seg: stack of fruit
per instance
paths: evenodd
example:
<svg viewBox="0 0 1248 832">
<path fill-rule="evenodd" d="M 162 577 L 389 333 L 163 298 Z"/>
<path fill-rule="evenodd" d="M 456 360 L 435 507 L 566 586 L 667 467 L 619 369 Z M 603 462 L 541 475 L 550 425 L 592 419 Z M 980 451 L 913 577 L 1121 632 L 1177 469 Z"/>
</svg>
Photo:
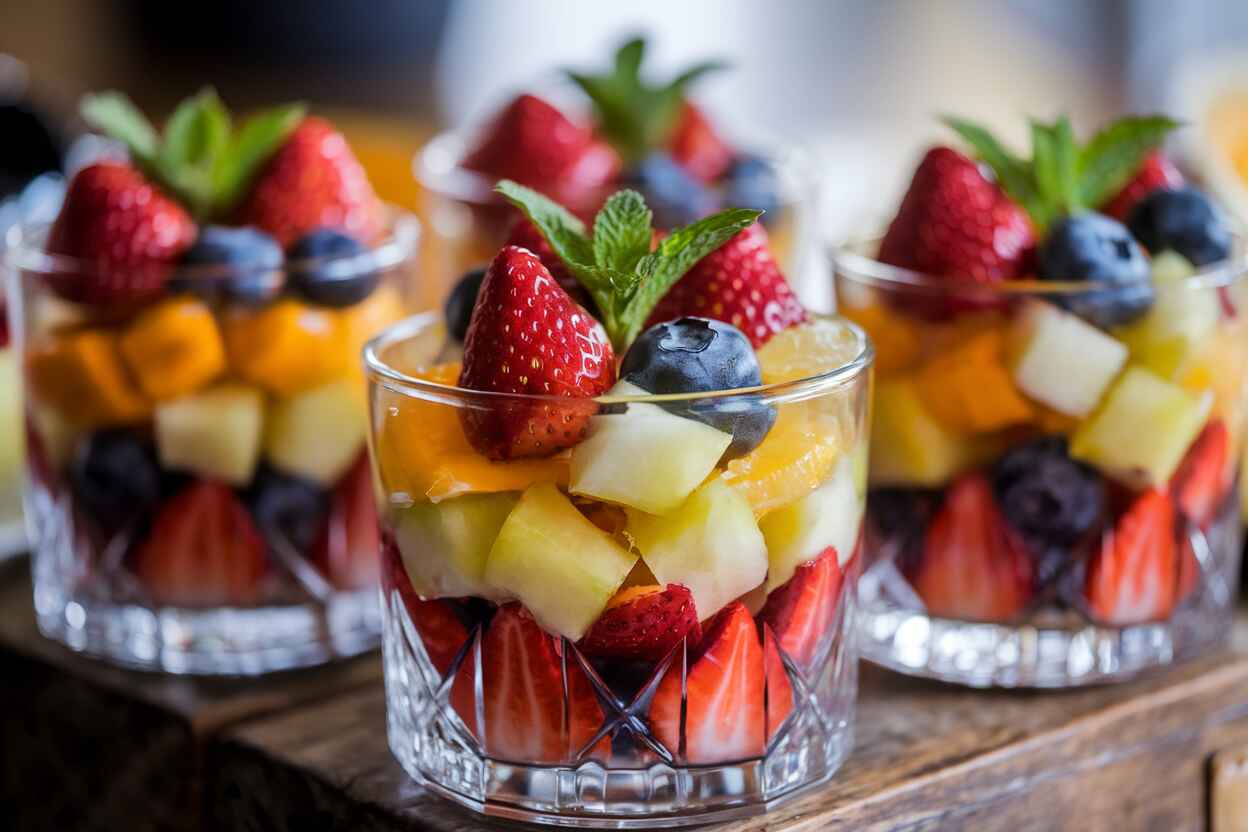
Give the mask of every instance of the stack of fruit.
<svg viewBox="0 0 1248 832">
<path fill-rule="evenodd" d="M 404 313 L 398 288 L 385 278 L 411 243 L 410 221 L 389 218 L 342 137 L 330 124 L 293 105 L 263 112 L 235 129 L 216 95 L 208 90 L 178 106 L 160 135 L 122 95 L 88 97 L 83 112 L 89 122 L 128 145 L 130 162 L 102 161 L 80 170 L 70 182 L 62 209 L 43 239 L 31 228 L 18 254 L 31 470 L 46 556 L 54 574 L 64 593 L 160 606 L 242 606 L 324 600 L 336 590 L 367 590 L 378 574 L 375 507 L 367 459 L 365 390 L 358 356 L 364 341 Z M 64 540 L 76 540 L 75 562 L 54 549 Z"/>
<path fill-rule="evenodd" d="M 1196 608 L 1212 573 L 1232 574 L 1237 560 L 1234 499 L 1243 422 L 1243 384 L 1246 366 L 1245 299 L 1231 235 L 1215 207 L 1156 149 L 1174 124 L 1163 117 L 1121 119 L 1080 145 L 1066 120 L 1032 124 L 1032 159 L 1018 158 L 977 125 L 951 119 L 948 123 L 978 155 L 983 165 L 946 146 L 928 150 L 872 262 L 848 253 L 837 265 L 841 312 L 860 322 L 876 341 L 879 378 L 873 432 L 869 534 L 873 558 L 897 565 L 928 614 L 953 620 L 1023 622 L 1039 611 L 1074 610 L 1074 621 L 1113 627 L 1168 620 L 1185 603 Z"/>
<path fill-rule="evenodd" d="M 660 759 L 683 764 L 757 759 L 799 706 L 789 672 L 818 689 L 851 685 L 844 669 L 822 673 L 844 649 L 843 612 L 864 507 L 866 370 L 847 380 L 805 381 L 860 357 L 866 341 L 841 321 L 811 320 L 789 290 L 752 210 L 730 209 L 661 236 L 641 195 L 625 189 L 609 198 L 590 226 L 535 191 L 505 180 L 498 190 L 527 215 L 536 236 L 534 247 L 504 246 L 484 274 L 465 278 L 447 305 L 447 332 L 463 342 L 463 362 L 409 366 L 422 381 L 401 392 L 377 390 L 376 461 L 385 497 L 387 615 L 405 619 L 386 634 L 419 633 L 408 661 L 435 669 L 437 681 L 410 694 L 425 703 L 448 677 L 450 706 L 487 757 L 533 764 L 596 760 L 629 766 Z M 392 707 L 430 718 L 428 707 L 392 701 Z M 419 682 L 423 675 L 411 666 L 395 677 Z M 587 308 L 565 286 L 587 298 Z"/>
</svg>

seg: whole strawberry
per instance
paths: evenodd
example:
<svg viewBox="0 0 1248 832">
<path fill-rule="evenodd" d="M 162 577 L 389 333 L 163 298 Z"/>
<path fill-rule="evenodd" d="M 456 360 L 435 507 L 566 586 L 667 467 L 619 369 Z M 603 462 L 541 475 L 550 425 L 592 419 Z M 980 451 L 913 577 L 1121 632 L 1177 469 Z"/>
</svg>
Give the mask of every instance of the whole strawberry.
<svg viewBox="0 0 1248 832">
<path fill-rule="evenodd" d="M 47 252 L 84 260 L 83 273 L 69 272 L 49 276 L 53 290 L 70 301 L 106 305 L 133 303 L 150 299 L 161 292 L 174 264 L 195 239 L 196 227 L 189 214 L 179 204 L 163 194 L 150 180 L 129 164 L 105 160 L 82 169 L 71 179 L 61 211 L 48 234 Z"/>
<path fill-rule="evenodd" d="M 654 308 L 647 321 L 646 326 L 686 316 L 707 317 L 731 323 L 746 334 L 755 348 L 761 347 L 775 334 L 807 319 L 807 313 L 789 285 L 768 246 L 768 237 L 763 227 L 756 223 L 742 230 L 725 244 L 695 264 L 684 277 L 668 291 Z"/>
<path fill-rule="evenodd" d="M 721 138 L 703 112 L 696 106 L 686 101 L 675 129 L 669 141 L 669 152 L 674 160 L 699 180 L 710 183 L 719 179 L 730 167 L 736 154 L 732 147 Z"/>
<path fill-rule="evenodd" d="M 1158 150 L 1151 153 L 1144 159 L 1135 175 L 1111 200 L 1101 207 L 1100 212 L 1124 222 L 1131 210 L 1138 201 L 1155 190 L 1176 188 L 1184 184 L 1184 177 L 1165 154 Z"/>
<path fill-rule="evenodd" d="M 256 226 L 272 236 L 284 247 L 316 228 L 327 227 L 342 231 L 364 242 L 375 240 L 381 233 L 384 222 L 382 207 L 358 161 L 344 138 L 329 122 L 316 116 L 303 119 L 268 162 L 252 186 L 235 217 L 239 224 Z"/>
<path fill-rule="evenodd" d="M 559 258 L 537 228 L 526 218 L 520 216 L 512 227 L 505 244 L 511 246 L 516 246 L 527 249 L 538 257 L 561 287 L 579 303 L 588 307 L 590 300 L 584 289 Z"/>
</svg>

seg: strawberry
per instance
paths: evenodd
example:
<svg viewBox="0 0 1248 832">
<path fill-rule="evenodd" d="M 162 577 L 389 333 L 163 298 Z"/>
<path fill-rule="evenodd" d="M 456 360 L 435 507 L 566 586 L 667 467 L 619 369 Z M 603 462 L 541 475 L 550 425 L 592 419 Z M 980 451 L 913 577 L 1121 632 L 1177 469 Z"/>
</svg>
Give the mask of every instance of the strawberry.
<svg viewBox="0 0 1248 832">
<path fill-rule="evenodd" d="M 991 483 L 983 474 L 975 473 L 962 476 L 947 488 L 944 504 L 930 524 L 925 536 L 923 554 L 912 578 L 912 585 L 932 615 L 950 618 L 986 621 L 1007 621 L 1021 613 L 1032 597 L 1032 563 L 1022 538 L 1007 522 L 994 501 Z"/>
<path fill-rule="evenodd" d="M 193 242 L 197 229 L 189 214 L 136 169 L 122 162 L 102 161 L 83 168 L 72 178 L 61 210 L 50 231 L 47 242 L 47 252 L 82 260 L 82 271 L 61 271 L 49 275 L 50 286 L 62 297 L 78 303 L 109 305 L 146 301 L 160 294 L 175 262 Z"/>
<path fill-rule="evenodd" d="M 760 756 L 764 749 L 766 730 L 765 700 L 766 690 L 763 651 L 755 621 L 739 600 L 722 609 L 710 623 L 696 652 L 688 650 L 684 669 L 679 652 L 656 689 L 649 711 L 649 719 L 654 735 L 679 759 L 692 764 L 702 764 L 735 761 Z M 682 676 L 684 684 L 684 706 L 682 719 Z"/>
<path fill-rule="evenodd" d="M 312 549 L 312 561 L 334 586 L 345 589 L 357 589 L 376 585 L 379 573 L 379 533 L 372 475 L 367 455 L 362 453 L 339 483 L 331 497 L 329 509 Z"/>
<path fill-rule="evenodd" d="M 929 149 L 915 172 L 905 196 L 880 245 L 878 260 L 896 266 L 928 274 L 954 277 L 980 284 L 993 284 L 1022 275 L 1036 239 L 1027 212 L 1008 198 L 1001 188 L 983 176 L 975 162 L 947 146 Z"/>
<path fill-rule="evenodd" d="M 593 302 L 584 288 L 555 253 L 541 233 L 528 219 L 521 216 L 513 224 L 504 245 L 525 248 L 538 257 L 556 281 L 576 302 L 589 309 Z"/>
<path fill-rule="evenodd" d="M 1224 422 L 1218 419 L 1209 423 L 1193 443 L 1170 481 L 1170 491 L 1176 505 L 1185 517 L 1198 527 L 1205 528 L 1213 521 L 1230 487 L 1230 434 Z"/>
<path fill-rule="evenodd" d="M 1119 519 L 1115 528 L 1104 536 L 1101 547 L 1089 563 L 1084 592 L 1089 611 L 1095 619 L 1106 624 L 1121 626 L 1163 619 L 1169 615 L 1175 606 L 1179 573 L 1178 551 L 1175 541 L 1175 515 L 1173 503 L 1163 491 L 1152 489 L 1138 496 Z"/>
<path fill-rule="evenodd" d="M 156 515 L 149 533 L 132 554 L 132 569 L 153 601 L 159 604 L 183 606 L 243 605 L 255 602 L 261 594 L 261 582 L 268 569 L 266 544 L 244 505 L 238 501 L 229 487 L 212 481 L 197 481 L 166 502 Z"/>
<path fill-rule="evenodd" d="M 766 739 L 769 744 L 784 725 L 794 708 L 792 683 L 783 662 L 780 649 L 777 644 L 777 637 L 769 624 L 761 623 L 766 684 Z"/>
<path fill-rule="evenodd" d="M 1154 190 L 1176 188 L 1184 184 L 1184 177 L 1166 155 L 1159 150 L 1155 150 L 1142 161 L 1135 175 L 1106 203 L 1100 208 L 1100 212 L 1124 222 L 1131 210 L 1138 201 Z"/>
<path fill-rule="evenodd" d="M 335 228 L 368 243 L 381 235 L 384 223 L 383 210 L 362 168 L 343 136 L 326 120 L 314 116 L 303 119 L 267 162 L 236 213 L 236 221 L 242 225 L 253 225 L 270 234 L 285 248 L 313 229 L 324 227 Z"/>
<path fill-rule="evenodd" d="M 502 249 L 491 264 L 482 283 L 466 336 L 460 385 L 474 390 L 564 398 L 568 403 L 539 399 L 492 404 L 487 408 L 462 410 L 461 416 L 467 438 L 478 451 L 495 460 L 548 455 L 579 442 L 598 406 L 590 399 L 604 392 L 615 379 L 614 352 L 601 325 L 562 290 L 538 258 L 523 248 L 509 246 Z"/>
<path fill-rule="evenodd" d="M 696 106 L 686 101 L 683 106 L 676 127 L 668 141 L 669 152 L 673 159 L 699 180 L 708 183 L 718 180 L 731 165 L 735 155 L 733 150 L 716 132 L 704 113 Z"/>
<path fill-rule="evenodd" d="M 387 605 L 392 594 L 397 591 L 403 603 L 409 618 L 421 639 L 429 659 L 438 673 L 445 676 L 470 635 L 463 618 L 452 602 L 440 599 L 423 600 L 416 594 L 402 561 L 397 545 L 388 535 L 382 544 L 380 579 L 384 599 Z"/>
<path fill-rule="evenodd" d="M 578 644 L 585 655 L 625 660 L 660 661 L 686 636 L 694 645 L 700 641 L 701 631 L 691 592 L 683 585 L 668 584 L 666 588 L 656 585 L 631 587 L 618 593 Z"/>
<path fill-rule="evenodd" d="M 759 615 L 759 620 L 769 626 L 775 634 L 779 648 L 801 667 L 808 667 L 819 652 L 820 647 L 835 618 L 844 578 L 835 548 L 829 547 L 809 562 L 797 568 L 792 578 L 769 594 L 766 604 Z"/>
<path fill-rule="evenodd" d="M 761 347 L 775 334 L 806 320 L 808 315 L 786 280 L 768 246 L 767 233 L 760 224 L 754 223 L 738 233 L 725 244 L 701 259 L 660 300 L 647 319 L 646 327 L 685 316 L 707 317 L 731 323 L 746 334 L 755 348 Z"/>
</svg>

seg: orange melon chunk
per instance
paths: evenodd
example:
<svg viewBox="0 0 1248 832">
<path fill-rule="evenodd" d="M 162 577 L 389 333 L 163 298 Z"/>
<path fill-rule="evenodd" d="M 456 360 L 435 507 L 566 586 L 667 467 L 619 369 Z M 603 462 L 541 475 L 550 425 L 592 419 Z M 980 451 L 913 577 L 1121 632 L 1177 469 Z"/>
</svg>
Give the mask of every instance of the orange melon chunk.
<svg viewBox="0 0 1248 832">
<path fill-rule="evenodd" d="M 119 345 L 122 356 L 145 394 L 158 402 L 192 393 L 209 383 L 225 369 L 225 350 L 216 322 L 210 309 L 201 301 L 191 298 L 173 298 L 150 307 L 139 314 L 120 337 Z"/>
<path fill-rule="evenodd" d="M 240 377 L 284 398 L 327 383 L 345 375 L 351 363 L 359 359 L 351 353 L 347 329 L 341 317 L 335 311 L 305 305 L 293 300 L 284 300 L 258 311 L 238 312 L 225 321 L 224 334 L 230 365 Z"/>
<path fill-rule="evenodd" d="M 1003 362 L 1004 342 L 1001 330 L 991 329 L 978 333 L 942 352 L 927 362 L 916 374 L 915 380 L 921 399 L 930 412 L 949 429 L 965 434 L 985 433 L 1028 422 L 1034 417 L 1033 407 L 1016 388 L 1011 374 Z"/>
<path fill-rule="evenodd" d="M 151 406 L 128 375 L 118 350 L 118 338 L 115 333 L 103 330 L 81 330 L 31 345 L 27 361 L 30 388 L 34 398 L 54 409 L 69 422 L 80 427 L 103 427 L 127 425 L 142 422 L 150 415 Z"/>
</svg>

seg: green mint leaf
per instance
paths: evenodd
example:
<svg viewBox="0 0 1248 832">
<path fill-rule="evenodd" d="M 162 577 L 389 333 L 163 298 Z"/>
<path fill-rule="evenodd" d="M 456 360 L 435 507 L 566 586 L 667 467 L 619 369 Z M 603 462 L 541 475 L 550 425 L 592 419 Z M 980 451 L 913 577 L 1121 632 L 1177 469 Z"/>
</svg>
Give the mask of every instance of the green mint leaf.
<svg viewBox="0 0 1248 832">
<path fill-rule="evenodd" d="M 249 118 L 235 134 L 213 175 L 214 213 L 219 216 L 227 215 L 239 202 L 260 170 L 287 139 L 306 115 L 306 107 L 301 104 L 290 104 L 268 110 Z"/>
<path fill-rule="evenodd" d="M 634 161 L 644 156 L 647 148 L 646 130 L 650 120 L 639 112 L 637 92 L 618 83 L 613 76 L 594 76 L 568 71 L 567 76 L 581 88 L 593 104 L 599 133 L 627 160 Z"/>
<path fill-rule="evenodd" d="M 142 168 L 149 169 L 154 166 L 160 143 L 158 135 L 148 119 L 124 94 L 117 92 L 106 92 L 84 96 L 80 106 L 80 113 L 88 125 L 110 137 L 125 144 L 133 160 Z"/>
<path fill-rule="evenodd" d="M 681 73 L 669 83 L 668 89 L 677 91 L 683 97 L 684 89 L 691 85 L 694 81 L 698 80 L 706 75 L 725 70 L 731 66 L 728 62 L 720 60 L 710 60 L 692 66 Z"/>
<path fill-rule="evenodd" d="M 213 204 L 213 177 L 229 143 L 231 128 L 229 115 L 213 90 L 205 89 L 197 95 L 182 102 L 167 121 L 157 161 L 160 178 L 191 210 L 192 214 L 201 219 L 210 214 Z"/>
<path fill-rule="evenodd" d="M 1068 119 L 1063 117 L 1050 126 L 1036 121 L 1031 122 L 1033 156 L 1033 173 L 1040 199 L 1038 206 L 1032 206 L 1033 220 L 1042 229 L 1059 217 L 1077 211 L 1082 207 L 1077 170 L 1078 151 Z"/>
<path fill-rule="evenodd" d="M 1161 145 L 1170 132 L 1180 126 L 1179 122 L 1161 115 L 1126 117 L 1114 122 L 1100 131 L 1083 147 L 1078 160 L 1078 166 L 1082 200 L 1085 205 L 1094 207 L 1102 205 L 1118 193 L 1133 177 L 1146 156 Z"/>
<path fill-rule="evenodd" d="M 652 213 L 639 193 L 632 190 L 621 190 L 612 195 L 595 217 L 592 242 L 595 264 L 600 268 L 605 268 L 628 274 L 633 274 L 639 260 L 650 252 L 652 236 Z"/>
<path fill-rule="evenodd" d="M 595 255 L 593 245 L 586 235 L 584 224 L 562 206 L 537 192 L 510 180 L 501 180 L 494 189 L 520 210 L 535 226 L 570 272 L 586 289 L 598 304 L 613 296 L 611 284 L 595 266 Z"/>
<path fill-rule="evenodd" d="M 977 157 L 992 169 L 999 184 L 1008 196 L 1029 210 L 1037 199 L 1037 187 L 1028 163 L 1018 158 L 1003 147 L 991 133 L 980 125 L 954 117 L 946 117 L 941 120 L 959 135 L 974 151 Z"/>
<path fill-rule="evenodd" d="M 614 57 L 614 76 L 616 80 L 625 82 L 638 80 L 640 76 L 640 68 L 643 61 L 646 48 L 646 42 L 644 37 L 635 37 L 624 42 L 617 50 Z"/>
</svg>

